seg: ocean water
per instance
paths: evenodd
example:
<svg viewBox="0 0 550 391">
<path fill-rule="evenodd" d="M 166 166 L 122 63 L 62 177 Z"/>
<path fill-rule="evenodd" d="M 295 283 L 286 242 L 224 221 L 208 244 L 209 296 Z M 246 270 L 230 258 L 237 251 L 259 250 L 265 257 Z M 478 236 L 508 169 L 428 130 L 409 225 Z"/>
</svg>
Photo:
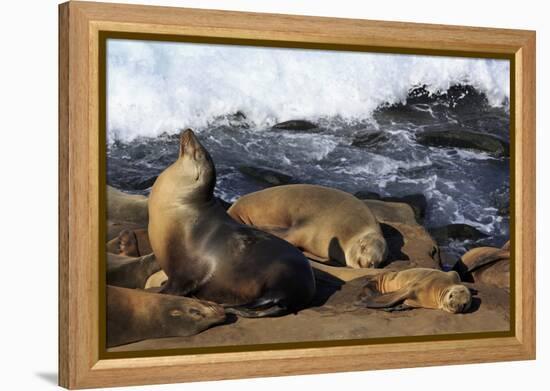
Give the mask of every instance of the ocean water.
<svg viewBox="0 0 550 391">
<path fill-rule="evenodd" d="M 509 217 L 505 211 L 509 197 L 509 157 L 461 148 L 428 147 L 417 143 L 417 135 L 427 130 L 476 131 L 509 140 L 509 61 L 285 49 L 272 49 L 234 46 L 160 43 L 114 40 L 108 43 L 107 93 L 108 183 L 123 190 L 147 194 L 156 176 L 177 157 L 179 130 L 192 127 L 213 157 L 218 175 L 216 194 L 230 203 L 240 196 L 268 186 L 238 170 L 243 166 L 275 170 L 291 177 L 292 182 L 320 184 L 351 192 L 372 191 L 384 196 L 399 196 L 422 193 L 429 203 L 424 224 L 428 228 L 455 223 L 469 224 L 489 236 L 479 241 L 466 240 L 441 243 L 448 253 L 458 256 L 470 247 L 483 244 L 502 245 L 509 237 Z M 310 120 L 319 127 L 306 131 L 271 129 L 275 123 L 294 119 Z"/>
</svg>

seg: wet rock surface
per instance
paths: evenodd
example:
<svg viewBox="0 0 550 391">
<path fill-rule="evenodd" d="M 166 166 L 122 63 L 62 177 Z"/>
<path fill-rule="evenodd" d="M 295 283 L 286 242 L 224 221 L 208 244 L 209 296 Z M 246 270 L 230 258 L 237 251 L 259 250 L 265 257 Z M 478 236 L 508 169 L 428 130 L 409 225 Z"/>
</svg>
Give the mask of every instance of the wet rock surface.
<svg viewBox="0 0 550 391">
<path fill-rule="evenodd" d="M 317 125 L 309 121 L 305 120 L 290 120 L 284 122 L 278 123 L 273 126 L 272 129 L 279 130 L 285 130 L 304 131 L 316 129 Z"/>
<path fill-rule="evenodd" d="M 428 130 L 421 133 L 416 136 L 416 141 L 420 144 L 427 146 L 438 147 L 452 147 L 472 149 L 488 152 L 498 156 L 505 156 L 509 155 L 509 144 L 497 137 L 484 133 L 477 132 L 466 130 L 457 129 L 453 130 L 433 131 Z"/>
<path fill-rule="evenodd" d="M 288 184 L 292 183 L 294 181 L 292 176 L 272 169 L 262 167 L 246 166 L 240 166 L 238 169 L 241 173 L 255 180 L 256 181 L 268 186 L 276 186 Z"/>
</svg>

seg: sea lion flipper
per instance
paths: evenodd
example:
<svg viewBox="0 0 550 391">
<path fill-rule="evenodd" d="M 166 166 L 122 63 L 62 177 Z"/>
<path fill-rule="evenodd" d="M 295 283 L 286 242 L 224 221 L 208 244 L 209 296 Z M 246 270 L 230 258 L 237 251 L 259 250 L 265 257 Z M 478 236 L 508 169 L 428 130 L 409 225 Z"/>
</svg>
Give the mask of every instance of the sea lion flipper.
<svg viewBox="0 0 550 391">
<path fill-rule="evenodd" d="M 406 299 L 410 296 L 410 289 L 406 288 L 389 293 L 377 296 L 366 296 L 361 300 L 364 305 L 368 308 L 386 308 L 394 306 L 399 303 Z"/>
<path fill-rule="evenodd" d="M 405 311 L 413 309 L 415 307 L 405 304 L 407 303 L 403 303 L 396 306 L 391 307 L 382 309 L 385 310 L 383 311 L 390 312 Z"/>
<path fill-rule="evenodd" d="M 272 317 L 288 314 L 288 309 L 280 305 L 276 300 L 264 298 L 260 298 L 248 304 L 233 306 L 226 306 L 225 309 L 226 313 L 230 313 L 236 315 L 247 318 Z"/>
</svg>

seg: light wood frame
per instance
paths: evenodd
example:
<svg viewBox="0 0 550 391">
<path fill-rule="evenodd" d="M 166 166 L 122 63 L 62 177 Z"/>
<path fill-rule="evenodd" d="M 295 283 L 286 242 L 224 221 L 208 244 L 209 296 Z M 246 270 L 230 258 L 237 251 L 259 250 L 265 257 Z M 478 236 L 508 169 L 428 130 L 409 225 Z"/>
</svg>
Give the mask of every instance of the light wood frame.
<svg viewBox="0 0 550 391">
<path fill-rule="evenodd" d="M 59 5 L 59 324 L 59 384 L 68 388 L 82 388 L 316 373 L 528 359 L 535 359 L 535 32 L 528 31 L 311 17 L 81 2 L 70 2 Z M 174 356 L 101 359 L 100 355 L 98 323 L 101 317 L 99 304 L 100 214 L 100 177 L 105 163 L 100 160 L 100 130 L 98 82 L 98 42 L 101 31 L 132 32 L 242 40 L 258 40 L 276 45 L 282 41 L 286 46 L 337 45 L 381 52 L 441 54 L 446 53 L 463 56 L 509 58 L 511 62 L 511 92 L 514 103 L 511 107 L 511 133 L 514 163 L 512 173 L 512 219 L 515 223 L 512 234 L 513 268 L 512 291 L 516 300 L 511 309 L 515 325 L 506 337 L 387 343 L 242 352 L 192 354 Z"/>
</svg>

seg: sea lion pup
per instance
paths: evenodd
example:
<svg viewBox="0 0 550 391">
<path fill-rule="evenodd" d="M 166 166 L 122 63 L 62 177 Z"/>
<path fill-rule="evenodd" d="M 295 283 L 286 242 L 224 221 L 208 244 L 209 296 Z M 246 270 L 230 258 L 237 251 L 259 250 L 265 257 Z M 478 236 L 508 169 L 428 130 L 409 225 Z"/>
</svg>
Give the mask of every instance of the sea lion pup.
<svg viewBox="0 0 550 391">
<path fill-rule="evenodd" d="M 229 216 L 213 195 L 216 178 L 215 168 L 211 157 L 198 140 L 192 130 L 188 129 L 181 134 L 179 157 L 173 164 L 163 171 L 154 184 L 149 199 L 149 241 L 160 265 L 169 278 L 162 288 L 162 292 L 177 295 L 188 295 L 222 304 L 228 308 L 228 312 L 247 317 L 275 316 L 297 311 L 305 307 L 313 297 L 315 290 L 314 276 L 308 261 L 300 251 L 287 242 L 260 230 L 237 223 Z"/>
<path fill-rule="evenodd" d="M 147 226 L 148 216 L 147 197 L 142 195 L 130 194 L 121 191 L 110 186 L 107 186 L 107 211 L 108 219 L 114 221 L 121 221 L 138 224 L 142 226 Z"/>
<path fill-rule="evenodd" d="M 125 229 L 115 238 L 107 242 L 107 252 L 130 257 L 138 257 L 152 253 L 152 249 L 149 241 L 147 229 L 137 229 L 133 230 Z"/>
<path fill-rule="evenodd" d="M 358 304 L 362 304 L 369 308 L 392 308 L 396 311 L 411 308 L 421 308 L 440 309 L 452 313 L 458 313 L 467 311 L 471 303 L 471 292 L 466 286 L 462 285 L 458 273 L 454 271 L 444 272 L 439 270 L 424 268 L 414 268 L 401 271 L 382 273 L 370 279 L 359 296 Z"/>
<path fill-rule="evenodd" d="M 380 267 L 385 260 L 388 251 L 386 242 L 382 234 L 380 226 L 374 215 L 365 203 L 352 195 L 336 189 L 315 185 L 295 184 L 274 187 L 245 195 L 238 199 L 227 212 L 238 222 L 256 227 L 286 240 L 304 251 L 306 256 L 322 262 L 331 260 L 355 268 Z"/>
<path fill-rule="evenodd" d="M 164 295 L 107 285 L 107 347 L 111 347 L 138 341 L 144 339 L 195 335 L 216 324 L 222 323 L 226 317 L 224 308 L 214 303 L 183 297 Z"/>
<path fill-rule="evenodd" d="M 114 254 L 107 253 L 107 274 L 106 276 L 107 284 L 122 287 L 136 289 L 143 289 L 149 277 L 161 269 L 153 253 L 139 258 L 122 256 Z"/>
</svg>

